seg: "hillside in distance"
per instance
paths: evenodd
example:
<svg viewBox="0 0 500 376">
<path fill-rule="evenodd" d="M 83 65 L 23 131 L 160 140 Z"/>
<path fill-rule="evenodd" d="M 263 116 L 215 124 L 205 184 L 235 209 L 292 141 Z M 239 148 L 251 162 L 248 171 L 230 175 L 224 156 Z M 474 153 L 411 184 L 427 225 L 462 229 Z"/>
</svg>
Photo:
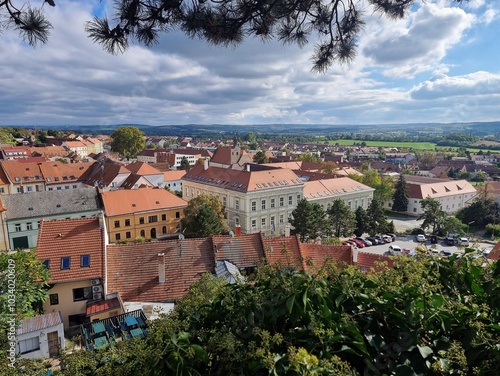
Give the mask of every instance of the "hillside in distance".
<svg viewBox="0 0 500 376">
<path fill-rule="evenodd" d="M 493 122 L 447 123 L 423 123 L 354 125 L 350 124 L 342 125 L 320 124 L 250 124 L 242 125 L 220 124 L 201 124 L 163 125 L 155 126 L 140 124 L 131 124 L 63 126 L 36 126 L 37 129 L 69 130 L 81 133 L 92 134 L 110 134 L 117 128 L 124 125 L 130 125 L 138 127 L 147 135 L 152 136 L 156 135 L 173 136 L 226 136 L 251 132 L 259 134 L 274 134 L 320 136 L 331 136 L 339 134 L 390 135 L 406 135 L 410 136 L 429 135 L 443 135 L 456 132 L 465 133 L 480 137 L 500 135 L 500 121 Z"/>
</svg>

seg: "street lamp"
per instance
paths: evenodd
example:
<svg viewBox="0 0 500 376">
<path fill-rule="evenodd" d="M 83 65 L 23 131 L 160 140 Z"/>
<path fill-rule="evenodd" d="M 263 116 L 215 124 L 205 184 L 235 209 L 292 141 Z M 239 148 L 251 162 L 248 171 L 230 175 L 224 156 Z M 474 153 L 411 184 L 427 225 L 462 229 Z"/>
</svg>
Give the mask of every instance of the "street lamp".
<svg viewBox="0 0 500 376">
<path fill-rule="evenodd" d="M 467 238 L 469 235 L 469 225 L 475 223 L 475 221 L 470 221 L 469 223 L 468 221 L 467 228 Z"/>
</svg>

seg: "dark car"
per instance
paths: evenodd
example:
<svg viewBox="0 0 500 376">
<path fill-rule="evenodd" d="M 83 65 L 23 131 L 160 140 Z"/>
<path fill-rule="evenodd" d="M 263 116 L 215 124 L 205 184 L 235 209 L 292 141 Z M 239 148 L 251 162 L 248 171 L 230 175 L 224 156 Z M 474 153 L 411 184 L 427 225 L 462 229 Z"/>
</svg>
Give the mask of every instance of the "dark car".
<svg viewBox="0 0 500 376">
<path fill-rule="evenodd" d="M 386 238 L 385 238 L 381 235 L 375 235 L 374 238 L 377 239 L 379 245 L 380 244 L 384 244 L 389 242 L 390 241 Z"/>
<path fill-rule="evenodd" d="M 447 245 L 451 246 L 456 245 L 456 240 L 455 238 L 451 236 L 447 236 L 444 241 L 446 245 Z"/>
<path fill-rule="evenodd" d="M 383 244 L 386 242 L 381 242 L 380 240 L 375 237 L 367 237 L 366 239 L 370 241 L 374 245 Z"/>
<path fill-rule="evenodd" d="M 394 242 L 396 239 L 396 235 L 392 233 L 386 233 L 387 236 L 388 234 L 389 238 L 390 236 L 392 240 L 390 241 Z"/>
</svg>

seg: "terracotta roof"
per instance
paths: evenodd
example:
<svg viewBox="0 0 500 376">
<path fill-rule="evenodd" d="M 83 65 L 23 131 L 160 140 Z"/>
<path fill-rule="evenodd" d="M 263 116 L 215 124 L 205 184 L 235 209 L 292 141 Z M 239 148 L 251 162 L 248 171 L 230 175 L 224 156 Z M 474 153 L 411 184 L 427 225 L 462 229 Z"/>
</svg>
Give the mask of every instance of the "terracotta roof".
<svg viewBox="0 0 500 376">
<path fill-rule="evenodd" d="M 164 175 L 164 181 L 169 181 L 180 180 L 186 173 L 186 171 L 184 170 L 170 170 L 172 171 L 167 171 L 163 173 Z"/>
<path fill-rule="evenodd" d="M 87 316 L 93 315 L 101 312 L 111 310 L 116 308 L 120 308 L 121 306 L 119 299 L 116 296 L 115 298 L 104 300 L 92 302 L 87 304 L 86 311 Z"/>
<path fill-rule="evenodd" d="M 91 165 L 90 163 L 77 163 L 67 164 L 59 162 L 45 162 L 39 164 L 40 169 L 46 181 L 46 184 L 60 184 L 66 182 L 77 182 L 80 177 L 84 174 Z"/>
<path fill-rule="evenodd" d="M 343 266 L 352 264 L 352 251 L 351 246 L 343 246 L 345 245 L 337 246 L 333 245 L 311 244 L 304 243 L 300 246 L 302 257 L 303 255 L 305 269 L 309 271 L 313 271 L 317 268 L 319 268 L 325 263 L 329 263 L 333 262 Z"/>
<path fill-rule="evenodd" d="M 143 162 L 135 162 L 125 166 L 125 168 L 134 173 L 138 175 L 159 175 L 162 173 L 161 172 L 147 163 Z"/>
<path fill-rule="evenodd" d="M 4 166 L 0 163 L 0 185 L 2 185 L 9 184 L 9 180 L 2 167 Z"/>
<path fill-rule="evenodd" d="M 496 244 L 490 252 L 488 256 L 489 259 L 498 260 L 500 260 L 500 242 Z"/>
<path fill-rule="evenodd" d="M 142 212 L 175 208 L 184 208 L 188 206 L 188 202 L 163 188 L 156 188 L 144 187 L 144 188 L 125 190 L 106 191 L 101 193 L 101 197 L 107 217 L 112 216 Z"/>
<path fill-rule="evenodd" d="M 41 330 L 62 324 L 63 323 L 62 316 L 59 310 L 55 312 L 47 313 L 43 315 L 36 316 L 22 320 L 17 330 L 17 334 L 19 335 Z"/>
<path fill-rule="evenodd" d="M 67 150 L 62 146 L 46 146 L 44 147 L 32 147 L 30 150 L 32 155 L 40 155 L 49 158 L 58 156 L 62 157 L 67 155 Z"/>
<path fill-rule="evenodd" d="M 196 182 L 207 185 L 222 187 L 229 190 L 233 190 L 243 192 L 250 192 L 258 190 L 264 191 L 287 186 L 303 186 L 303 182 L 297 176 L 294 172 L 288 169 L 273 169 L 258 171 L 247 171 L 230 169 L 210 166 L 205 171 L 204 166 L 198 165 L 189 170 L 182 180 L 186 180 Z"/>
<path fill-rule="evenodd" d="M 109 186 L 118 175 L 128 176 L 131 172 L 125 168 L 122 164 L 106 159 L 104 163 L 98 162 L 93 163 L 89 168 L 85 174 L 81 176 L 80 180 L 86 184 L 91 185 L 95 185 L 95 183 L 101 183 L 105 186 Z"/>
<path fill-rule="evenodd" d="M 389 268 L 393 266 L 393 261 L 389 257 L 381 255 L 366 252 L 362 252 L 358 251 L 357 264 L 361 269 L 362 271 L 369 272 L 373 271 L 377 272 L 382 270 L 386 268 Z M 385 266 L 379 264 L 380 262 L 388 264 Z"/>
<path fill-rule="evenodd" d="M 214 273 L 215 263 L 212 250 L 213 246 L 210 238 L 194 239 L 163 241 L 139 244 L 119 245 L 108 245 L 108 292 L 118 292 L 124 301 L 161 302 L 170 302 L 184 297 L 192 283 L 205 273 Z M 159 283 L 159 254 L 164 254 L 165 276 L 165 283 Z"/>
<path fill-rule="evenodd" d="M 229 147 L 220 147 L 215 150 L 215 151 L 212 157 L 211 158 L 211 162 L 230 165 L 232 164 L 231 153 L 234 149 L 233 149 Z"/>
<path fill-rule="evenodd" d="M 329 197 L 333 197 L 333 198 L 345 196 L 351 193 L 356 193 L 362 191 L 374 191 L 374 189 L 347 177 L 340 177 L 331 179 L 317 180 L 305 182 L 304 189 L 304 198 L 311 199 L 315 199 Z"/>
<path fill-rule="evenodd" d="M 260 233 L 255 233 L 253 234 L 244 234 L 236 237 L 217 235 L 213 236 L 212 240 L 214 247 L 214 253 L 217 261 L 222 260 L 229 261 L 241 268 L 252 266 L 257 266 L 264 257 L 264 252 Z"/>
<path fill-rule="evenodd" d="M 263 237 L 262 241 L 264 245 L 265 254 L 267 262 L 271 264 L 278 264 L 284 267 L 292 267 L 298 270 L 303 270 L 303 257 L 301 254 L 301 244 L 297 236 L 292 236 L 286 237 L 282 237 Z"/>
<path fill-rule="evenodd" d="M 121 183 L 121 188 L 127 189 L 131 189 L 139 187 L 153 187 L 153 185 L 142 175 L 132 173 Z"/>
<path fill-rule="evenodd" d="M 286 162 L 268 163 L 263 165 L 265 165 L 273 167 L 285 168 L 295 170 L 301 170 L 301 167 L 303 162 L 301 161 L 288 161 L 290 162 Z"/>
<path fill-rule="evenodd" d="M 412 198 L 423 199 L 428 197 L 435 198 L 459 194 L 473 193 L 477 193 L 476 189 L 471 184 L 465 180 L 451 180 L 430 178 L 410 175 L 404 175 L 407 183 L 409 197 Z"/>
<path fill-rule="evenodd" d="M 103 274 L 104 244 L 104 235 L 100 225 L 100 218 L 81 218 L 77 219 L 52 220 L 50 221 L 41 220 L 39 231 L 36 253 L 38 260 L 50 260 L 49 268 L 51 275 L 49 283 L 68 282 L 66 281 L 96 278 L 102 278 Z M 81 255 L 89 255 L 90 259 L 90 267 L 81 267 Z M 61 269 L 62 257 L 70 257 L 70 262 L 69 269 Z"/>
<path fill-rule="evenodd" d="M 1 161 L 0 164 L 2 168 L 10 182 L 14 184 L 29 183 L 40 182 L 40 183 L 44 182 L 44 178 L 40 169 L 39 165 L 36 163 L 21 163 L 16 160 L 10 161 Z"/>
</svg>

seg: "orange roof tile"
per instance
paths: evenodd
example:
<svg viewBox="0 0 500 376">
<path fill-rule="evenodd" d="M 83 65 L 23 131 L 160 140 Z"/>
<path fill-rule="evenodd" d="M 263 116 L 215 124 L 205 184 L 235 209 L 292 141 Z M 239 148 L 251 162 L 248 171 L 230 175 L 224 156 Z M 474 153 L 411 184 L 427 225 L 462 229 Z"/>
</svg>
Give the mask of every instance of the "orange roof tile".
<svg viewBox="0 0 500 376">
<path fill-rule="evenodd" d="M 374 189 L 347 177 L 339 177 L 339 178 L 319 180 L 309 181 L 304 184 L 304 197 L 309 199 L 313 198 L 336 197 L 340 197 L 354 192 L 365 191 L 374 191 Z"/>
<path fill-rule="evenodd" d="M 162 241 L 138 244 L 120 245 L 108 245 L 108 292 L 118 292 L 124 301 L 161 302 L 168 302 L 180 299 L 188 292 L 190 285 L 204 273 L 214 273 L 215 265 L 212 248 L 213 247 L 211 238 L 193 239 Z M 159 253 L 164 253 L 165 275 L 165 283 L 159 283 Z"/>
<path fill-rule="evenodd" d="M 260 233 L 255 233 L 253 234 L 246 234 L 233 237 L 229 236 L 215 235 L 212 238 L 215 256 L 217 261 L 227 260 L 234 264 L 239 268 L 253 266 L 257 266 L 264 257 L 264 252 Z"/>
<path fill-rule="evenodd" d="M 186 173 L 186 171 L 184 170 L 173 170 L 169 171 L 166 171 L 162 174 L 164 174 L 164 180 L 167 181 L 180 180 Z"/>
<path fill-rule="evenodd" d="M 112 216 L 142 212 L 178 208 L 184 208 L 188 206 L 188 202 L 165 189 L 145 187 L 144 188 L 125 190 L 107 191 L 100 193 L 107 217 Z"/>
<path fill-rule="evenodd" d="M 500 242 L 496 244 L 490 252 L 488 256 L 489 259 L 498 260 L 500 260 Z"/>
<path fill-rule="evenodd" d="M 337 246 L 333 245 L 311 244 L 303 243 L 300 248 L 302 256 L 304 260 L 305 270 L 312 271 L 316 268 L 320 268 L 325 263 L 329 263 L 333 262 L 344 265 L 341 266 L 352 265 L 352 251 L 351 246 Z"/>
<path fill-rule="evenodd" d="M 263 191 L 278 188 L 285 186 L 303 186 L 303 182 L 292 170 L 286 169 L 273 169 L 258 171 L 245 171 L 211 166 L 206 169 L 202 165 L 197 165 L 189 170 L 182 179 L 208 185 L 223 187 L 229 190 L 234 190 L 244 192 L 249 192 L 259 190 Z"/>
<path fill-rule="evenodd" d="M 368 272 L 373 271 L 377 272 L 382 270 L 386 268 L 389 268 L 393 266 L 393 261 L 387 256 L 380 255 L 366 252 L 359 252 L 358 250 L 357 264 L 362 270 Z M 388 264 L 385 267 L 377 264 L 381 262 Z"/>
<path fill-rule="evenodd" d="M 263 237 L 262 240 L 264 246 L 265 254 L 268 263 L 273 264 L 278 264 L 285 267 L 292 267 L 303 271 L 303 257 L 301 253 L 301 244 L 297 236 L 291 236 L 289 237 Z"/>
<path fill-rule="evenodd" d="M 133 173 L 144 176 L 147 175 L 160 175 L 161 173 L 159 170 L 144 162 L 135 162 L 125 166 L 125 168 L 132 172 Z"/>
<path fill-rule="evenodd" d="M 87 316 L 94 315 L 94 314 L 113 309 L 121 307 L 121 305 L 119 300 L 116 296 L 115 298 L 99 301 L 93 302 L 87 305 L 86 310 L 86 312 Z"/>
<path fill-rule="evenodd" d="M 50 260 L 49 268 L 51 275 L 49 283 L 54 283 L 93 278 L 102 278 L 103 274 L 104 256 L 104 236 L 103 231 L 100 226 L 99 218 L 80 218 L 76 219 L 53 220 L 49 221 L 42 220 L 40 224 L 36 253 L 38 259 L 43 260 Z M 61 270 L 61 258 L 70 256 L 70 269 Z M 81 267 L 81 255 L 90 255 L 90 267 Z"/>
</svg>

